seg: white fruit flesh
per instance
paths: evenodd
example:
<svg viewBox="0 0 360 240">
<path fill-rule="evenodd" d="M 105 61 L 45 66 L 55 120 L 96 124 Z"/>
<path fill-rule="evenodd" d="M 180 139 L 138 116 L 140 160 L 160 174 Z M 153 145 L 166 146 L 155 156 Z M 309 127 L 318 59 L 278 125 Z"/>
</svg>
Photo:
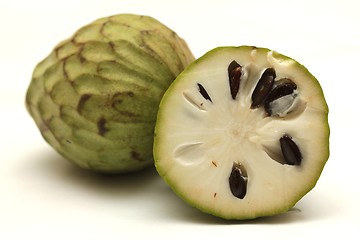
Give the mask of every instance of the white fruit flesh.
<svg viewBox="0 0 360 240">
<path fill-rule="evenodd" d="M 277 214 L 288 210 L 303 196 L 315 186 L 329 154 L 329 128 L 327 120 L 328 109 L 321 88 L 316 80 L 303 66 L 291 59 L 267 49 L 244 46 L 217 48 L 196 61 L 182 73 L 166 92 L 160 106 L 155 133 L 154 157 L 157 170 L 177 194 L 190 204 L 206 212 L 228 219 L 245 219 Z M 296 100 L 292 105 L 289 113 L 279 117 L 267 117 L 263 107 L 251 109 L 251 95 L 263 71 L 271 66 L 276 72 L 276 79 L 289 78 L 297 84 Z M 247 192 L 243 199 L 236 198 L 229 188 L 229 177 L 234 163 L 241 164 L 247 171 Z M 282 155 L 279 140 L 285 134 L 290 135 L 301 151 L 302 159 L 300 166 L 286 165 Z M 239 90 L 235 99 L 231 98 L 227 66 L 234 60 L 242 66 L 242 75 Z M 205 99 L 199 91 L 198 84 L 203 85 L 211 100 Z M 286 105 L 286 99 L 279 101 L 281 105 Z"/>
</svg>

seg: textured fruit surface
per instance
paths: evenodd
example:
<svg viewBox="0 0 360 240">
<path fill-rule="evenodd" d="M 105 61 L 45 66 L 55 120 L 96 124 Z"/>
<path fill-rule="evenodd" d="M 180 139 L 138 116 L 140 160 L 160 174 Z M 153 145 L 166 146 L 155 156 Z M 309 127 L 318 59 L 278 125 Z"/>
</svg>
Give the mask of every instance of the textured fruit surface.
<svg viewBox="0 0 360 240">
<path fill-rule="evenodd" d="M 329 156 L 329 140 L 328 109 L 321 86 L 312 74 L 302 65 L 290 58 L 268 49 L 245 46 L 239 47 L 222 47 L 214 49 L 188 66 L 169 87 L 161 102 L 155 130 L 154 155 L 157 170 L 175 192 L 189 204 L 205 212 L 227 219 L 247 219 L 278 214 L 287 211 L 309 191 L 314 187 Z"/>
<path fill-rule="evenodd" d="M 141 169 L 153 163 L 152 151 L 154 127 L 159 103 L 166 89 L 176 77 L 194 58 L 186 44 L 176 33 L 152 17 L 128 14 L 121 14 L 99 19 L 81 28 L 70 38 L 58 44 L 50 54 L 36 66 L 26 96 L 27 109 L 32 116 L 46 141 L 55 149 L 67 159 L 84 168 L 102 172 L 126 172 Z"/>
</svg>

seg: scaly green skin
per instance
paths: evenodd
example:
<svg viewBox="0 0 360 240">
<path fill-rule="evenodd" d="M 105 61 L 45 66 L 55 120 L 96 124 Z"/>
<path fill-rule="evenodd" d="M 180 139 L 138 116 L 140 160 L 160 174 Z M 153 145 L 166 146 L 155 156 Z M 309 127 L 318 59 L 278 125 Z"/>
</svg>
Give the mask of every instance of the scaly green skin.
<svg viewBox="0 0 360 240">
<path fill-rule="evenodd" d="M 58 44 L 48 57 L 38 64 L 34 70 L 32 79 L 26 95 L 26 106 L 46 141 L 63 156 L 83 168 L 110 173 L 135 171 L 143 168 L 153 163 L 152 151 L 153 139 L 153 133 L 159 101 L 170 84 L 176 77 L 194 58 L 184 41 L 173 31 L 151 17 L 127 14 L 122 14 L 99 19 L 81 28 L 69 39 Z"/>
</svg>

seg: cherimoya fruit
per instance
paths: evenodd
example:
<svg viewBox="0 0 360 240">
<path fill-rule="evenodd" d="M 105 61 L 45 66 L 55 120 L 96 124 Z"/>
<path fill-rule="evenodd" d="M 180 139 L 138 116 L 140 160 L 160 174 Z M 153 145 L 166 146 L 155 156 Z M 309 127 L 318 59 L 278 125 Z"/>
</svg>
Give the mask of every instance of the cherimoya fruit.
<svg viewBox="0 0 360 240">
<path fill-rule="evenodd" d="M 121 14 L 99 19 L 81 28 L 70 38 L 58 44 L 50 54 L 36 66 L 26 96 L 26 106 L 46 141 L 57 151 L 67 159 L 83 168 L 104 172 L 125 172 L 138 170 L 152 164 L 153 132 L 159 103 L 166 89 L 176 77 L 194 58 L 186 44 L 176 33 L 152 17 L 127 14 Z"/>
<path fill-rule="evenodd" d="M 247 219 L 278 214 L 287 211 L 309 191 L 314 187 L 329 156 L 329 140 L 328 107 L 321 86 L 315 77 L 302 65 L 293 59 L 268 49 L 248 46 L 220 47 L 210 51 L 189 65 L 175 80 L 164 95 L 160 105 L 155 131 L 154 154 L 156 167 L 159 173 L 176 193 L 189 204 L 205 212 L 227 219 Z"/>
</svg>

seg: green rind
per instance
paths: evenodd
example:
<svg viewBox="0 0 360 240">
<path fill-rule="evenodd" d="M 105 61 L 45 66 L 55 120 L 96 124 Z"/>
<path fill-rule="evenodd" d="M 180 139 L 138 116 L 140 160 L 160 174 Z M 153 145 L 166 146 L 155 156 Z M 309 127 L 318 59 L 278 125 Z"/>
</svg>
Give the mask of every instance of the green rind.
<svg viewBox="0 0 360 240">
<path fill-rule="evenodd" d="M 156 119 L 158 105 L 166 89 L 175 78 L 194 58 L 186 43 L 173 31 L 152 17 L 132 14 L 121 14 L 99 19 L 81 28 L 70 38 L 59 43 L 49 55 L 35 67 L 32 78 L 26 94 L 26 107 L 33 118 L 45 140 L 57 151 L 67 159 L 83 168 L 106 173 L 114 173 L 136 171 L 152 164 L 153 131 Z"/>
<path fill-rule="evenodd" d="M 230 215 L 224 214 L 220 211 L 217 211 L 211 208 L 207 208 L 199 205 L 190 198 L 186 192 L 178 191 L 177 183 L 167 176 L 167 169 L 163 169 L 160 167 L 158 162 L 161 158 L 159 151 L 160 147 L 158 141 L 158 131 L 162 124 L 163 119 L 168 117 L 162 108 L 166 107 L 167 100 L 172 93 L 176 85 L 180 83 L 187 73 L 192 71 L 197 65 L 207 58 L 211 58 L 213 54 L 219 51 L 241 49 L 245 51 L 250 51 L 254 49 L 265 54 L 272 51 L 266 48 L 262 48 L 251 46 L 226 46 L 222 47 L 218 47 L 209 51 L 186 67 L 184 71 L 180 74 L 178 76 L 165 93 L 160 103 L 159 108 L 156 125 L 155 126 L 155 134 L 153 151 L 155 166 L 159 174 L 171 188 L 174 192 L 178 196 L 191 206 L 198 209 L 203 212 L 218 217 L 229 220 L 237 220 L 254 219 L 259 217 L 263 217 L 277 215 L 288 211 L 302 198 L 310 191 L 314 188 L 330 155 L 329 143 L 330 133 L 330 128 L 328 122 L 328 113 L 329 109 L 325 99 L 323 91 L 319 82 L 309 71 L 306 67 L 295 60 L 285 55 L 276 52 L 272 52 L 277 59 L 290 60 L 294 61 L 299 69 L 312 79 L 313 83 L 317 86 L 320 99 L 323 99 L 322 105 L 324 128 L 325 132 L 321 141 L 324 143 L 325 148 L 318 151 L 323 151 L 323 160 L 321 161 L 321 165 L 318 169 L 317 177 L 313 179 L 313 184 L 308 186 L 303 192 L 299 192 L 298 196 L 294 198 L 281 208 L 275 209 L 270 209 L 267 211 L 260 214 L 238 215 Z"/>
</svg>

